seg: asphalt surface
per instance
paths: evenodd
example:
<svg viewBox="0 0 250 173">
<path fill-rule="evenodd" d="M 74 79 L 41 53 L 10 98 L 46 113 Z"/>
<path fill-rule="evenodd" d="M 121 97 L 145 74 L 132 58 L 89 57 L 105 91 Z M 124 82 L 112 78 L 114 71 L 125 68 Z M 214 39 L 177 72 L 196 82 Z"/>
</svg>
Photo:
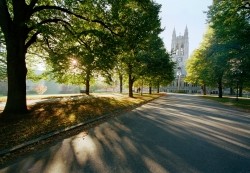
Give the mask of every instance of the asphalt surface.
<svg viewBox="0 0 250 173">
<path fill-rule="evenodd" d="M 146 173 L 150 172 L 159 173 L 250 173 L 250 114 L 238 111 L 232 108 L 208 100 L 204 100 L 196 96 L 171 94 L 144 105 L 126 114 L 119 116 L 88 131 L 66 139 L 43 151 L 26 157 L 7 167 L 0 169 L 0 173 L 89 173 L 95 172 L 102 173 L 106 173 L 110 172 L 119 173 L 133 172 L 138 173 Z"/>
</svg>

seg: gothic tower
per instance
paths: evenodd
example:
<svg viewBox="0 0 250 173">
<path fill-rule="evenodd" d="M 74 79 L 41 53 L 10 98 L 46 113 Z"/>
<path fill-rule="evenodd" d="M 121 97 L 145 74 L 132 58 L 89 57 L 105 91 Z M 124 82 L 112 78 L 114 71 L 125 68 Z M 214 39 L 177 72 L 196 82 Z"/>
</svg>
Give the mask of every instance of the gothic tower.
<svg viewBox="0 0 250 173">
<path fill-rule="evenodd" d="M 179 74 L 177 75 L 186 76 L 186 74 L 185 65 L 189 55 L 189 45 L 188 30 L 187 25 L 184 32 L 184 35 L 182 35 L 176 36 L 176 32 L 174 28 L 173 32 L 172 37 L 171 51 L 173 59 L 173 61 L 177 63 L 177 67 L 176 72 L 177 73 Z"/>
<path fill-rule="evenodd" d="M 188 29 L 186 25 L 186 27 L 183 35 L 179 34 L 179 36 L 176 35 L 176 31 L 175 29 L 173 30 L 171 48 L 171 53 L 173 62 L 176 62 L 175 76 L 175 80 L 172 81 L 172 83 L 164 88 L 167 92 L 172 92 L 191 93 L 197 93 L 200 89 L 200 87 L 196 84 L 190 84 L 188 83 L 184 80 L 187 74 L 186 71 L 185 67 L 189 54 L 189 42 Z"/>
</svg>

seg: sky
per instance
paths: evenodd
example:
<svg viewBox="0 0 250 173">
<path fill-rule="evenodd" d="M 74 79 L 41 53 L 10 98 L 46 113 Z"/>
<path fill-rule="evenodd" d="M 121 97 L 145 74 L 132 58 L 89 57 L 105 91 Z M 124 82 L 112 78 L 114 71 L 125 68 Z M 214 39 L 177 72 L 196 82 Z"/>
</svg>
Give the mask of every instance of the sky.
<svg viewBox="0 0 250 173">
<path fill-rule="evenodd" d="M 212 0 L 153 0 L 157 3 L 162 5 L 161 10 L 160 16 L 161 20 L 161 27 L 165 29 L 160 36 L 163 40 L 167 51 L 170 51 L 171 47 L 171 42 L 173 30 L 175 28 L 177 37 L 179 34 L 183 35 L 185 30 L 186 25 L 188 27 L 189 35 L 189 55 L 191 55 L 192 51 L 198 47 L 207 28 L 206 19 L 206 14 L 203 12 L 208 10 L 208 6 L 212 4 Z"/>
</svg>

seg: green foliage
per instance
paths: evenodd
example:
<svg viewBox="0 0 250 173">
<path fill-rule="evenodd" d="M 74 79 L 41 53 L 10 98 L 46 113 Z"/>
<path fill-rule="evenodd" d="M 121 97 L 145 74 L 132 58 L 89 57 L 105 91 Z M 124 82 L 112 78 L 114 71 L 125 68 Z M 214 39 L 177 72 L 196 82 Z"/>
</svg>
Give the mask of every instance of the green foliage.
<svg viewBox="0 0 250 173">
<path fill-rule="evenodd" d="M 4 38 L 4 36 L 1 30 L 1 27 L 0 29 L 0 81 L 2 80 L 6 80 L 7 76 L 7 68 L 6 53 L 6 48 Z"/>
<path fill-rule="evenodd" d="M 158 86 L 162 84 L 168 85 L 174 78 L 174 63 L 170 60 L 170 56 L 169 55 L 166 51 L 164 47 L 163 41 L 157 36 L 152 36 L 148 41 L 147 48 L 142 51 L 141 53 L 140 60 L 143 64 L 141 68 L 140 76 L 144 76 L 142 77 L 146 79 L 146 82 L 152 86 Z"/>
<path fill-rule="evenodd" d="M 225 97 L 221 99 L 222 98 L 218 98 L 209 96 L 203 96 L 203 98 L 204 98 L 217 101 L 218 102 L 220 102 L 226 105 L 234 106 L 235 107 L 240 108 L 245 111 L 249 112 L 250 110 L 250 101 L 249 99 L 239 98 L 237 101 L 235 98 L 231 98 Z"/>
<path fill-rule="evenodd" d="M 146 1 L 142 2 L 132 1 L 124 1 L 124 3 L 120 3 L 117 12 L 117 17 L 116 21 L 119 26 L 118 29 L 118 33 L 122 37 L 118 38 L 119 46 L 118 51 L 119 49 L 118 61 L 121 66 L 120 68 L 117 68 L 117 71 L 125 70 L 128 77 L 129 87 L 129 95 L 133 96 L 132 92 L 132 88 L 133 84 L 137 79 L 141 77 L 142 69 L 145 67 L 141 59 L 144 55 L 149 46 L 149 41 L 153 35 L 158 35 L 162 30 L 160 27 L 160 20 L 158 15 L 160 10 L 160 5 L 157 4 L 151 1 Z"/>
<path fill-rule="evenodd" d="M 216 69 L 220 69 L 219 74 L 223 72 L 223 76 L 227 81 L 230 86 L 234 81 L 228 79 L 235 77 L 243 87 L 243 83 L 247 84 L 247 82 L 250 78 L 250 72 L 249 68 L 250 64 L 249 56 L 250 52 L 250 42 L 249 38 L 250 28 L 249 17 L 250 9 L 243 9 L 241 1 L 233 0 L 230 4 L 225 1 L 221 1 L 210 7 L 210 9 L 208 12 L 208 18 L 211 27 L 214 31 L 214 37 L 212 41 L 213 43 L 210 48 L 209 55 L 214 56 L 218 65 Z"/>
<path fill-rule="evenodd" d="M 241 9 L 242 3 L 237 0 L 233 0 L 232 2 L 222 1 L 216 3 L 209 8 L 208 15 L 209 28 L 199 48 L 193 53 L 188 61 L 187 66 L 188 75 L 185 81 L 192 83 L 198 82 L 201 85 L 208 85 L 222 89 L 222 85 L 225 87 L 233 87 L 237 83 L 241 86 L 247 87 L 249 83 L 250 72 L 249 68 L 250 64 L 249 57 L 250 44 L 249 35 L 250 31 L 249 16 L 249 9 Z M 222 96 L 222 92 L 220 92 L 220 96 Z"/>
<path fill-rule="evenodd" d="M 25 113 L 27 109 L 25 98 L 26 91 L 25 82 L 26 78 L 37 81 L 43 78 L 54 79 L 60 83 L 77 84 L 85 83 L 88 89 L 91 80 L 99 75 L 104 76 L 107 81 L 111 83 L 114 66 L 119 73 L 126 71 L 130 82 L 129 87 L 132 88 L 133 82 L 142 75 L 150 75 L 147 77 L 161 81 L 171 81 L 172 69 L 168 54 L 161 48 L 153 45 L 152 40 L 159 40 L 158 36 L 161 31 L 159 15 L 160 5 L 150 0 L 121 0 L 117 1 L 107 0 L 87 0 L 83 1 L 77 0 L 54 1 L 50 0 L 39 1 L 33 0 L 29 0 L 9 1 L 5 0 L 0 2 L 0 40 L 2 44 L 8 48 L 7 55 L 0 55 L 0 64 L 8 60 L 8 82 L 10 90 L 5 112 L 18 112 L 19 110 Z M 158 69 L 152 66 L 150 72 L 142 74 L 145 64 L 141 58 L 147 54 L 148 59 L 153 58 L 152 62 L 155 67 L 158 63 L 164 64 Z M 37 75 L 37 57 L 41 57 L 42 63 L 46 63 L 46 72 L 41 75 Z M 155 53 L 155 55 L 150 55 L 147 51 L 151 46 Z M 5 66 L 1 66 L 1 70 L 6 69 Z M 161 52 L 156 56 L 156 50 Z M 28 73 L 25 72 L 27 67 Z M 169 69 L 165 71 L 162 69 Z"/>
</svg>

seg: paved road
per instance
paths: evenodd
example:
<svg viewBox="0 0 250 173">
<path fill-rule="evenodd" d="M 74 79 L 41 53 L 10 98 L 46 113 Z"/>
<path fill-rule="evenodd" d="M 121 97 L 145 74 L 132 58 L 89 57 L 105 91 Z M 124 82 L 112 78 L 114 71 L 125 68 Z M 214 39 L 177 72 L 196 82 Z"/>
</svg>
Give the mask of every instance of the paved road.
<svg viewBox="0 0 250 173">
<path fill-rule="evenodd" d="M 250 117 L 249 113 L 244 113 L 211 101 L 203 100 L 195 96 L 183 95 L 176 95 L 172 94 L 161 98 L 147 104 L 130 112 L 92 129 L 88 133 L 84 132 L 60 142 L 45 151 L 35 154 L 23 159 L 8 167 L 1 169 L 0 173 L 28 172 L 29 173 L 68 173 L 97 172 L 103 173 L 112 172 L 117 173 L 132 172 L 145 173 L 149 172 L 160 173 L 250 173 Z"/>
</svg>

